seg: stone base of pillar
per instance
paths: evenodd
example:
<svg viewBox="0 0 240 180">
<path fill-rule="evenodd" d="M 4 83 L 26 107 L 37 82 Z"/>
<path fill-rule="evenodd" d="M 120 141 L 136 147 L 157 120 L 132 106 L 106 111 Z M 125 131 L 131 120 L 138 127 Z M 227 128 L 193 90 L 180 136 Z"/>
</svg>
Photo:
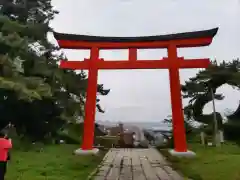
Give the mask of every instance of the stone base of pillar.
<svg viewBox="0 0 240 180">
<path fill-rule="evenodd" d="M 172 149 L 168 151 L 170 152 L 169 153 L 173 156 L 178 157 L 184 157 L 191 158 L 197 156 L 195 155 L 197 154 L 192 151 L 182 152 L 178 152 Z"/>
<path fill-rule="evenodd" d="M 100 151 L 99 150 L 98 148 L 94 148 L 90 150 L 84 150 L 80 148 L 74 151 L 75 156 L 76 155 L 87 155 L 96 154 Z"/>
</svg>

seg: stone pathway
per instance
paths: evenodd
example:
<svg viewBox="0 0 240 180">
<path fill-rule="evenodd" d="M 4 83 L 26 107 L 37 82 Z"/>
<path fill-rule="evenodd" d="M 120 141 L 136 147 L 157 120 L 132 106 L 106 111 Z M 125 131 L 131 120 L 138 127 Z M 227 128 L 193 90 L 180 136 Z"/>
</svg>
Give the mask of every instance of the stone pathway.
<svg viewBox="0 0 240 180">
<path fill-rule="evenodd" d="M 104 158 L 102 163 L 93 179 L 94 180 L 185 180 L 178 173 L 171 168 L 165 159 L 157 150 L 153 148 L 145 149 L 119 149 L 113 148 L 108 152 Z"/>
</svg>

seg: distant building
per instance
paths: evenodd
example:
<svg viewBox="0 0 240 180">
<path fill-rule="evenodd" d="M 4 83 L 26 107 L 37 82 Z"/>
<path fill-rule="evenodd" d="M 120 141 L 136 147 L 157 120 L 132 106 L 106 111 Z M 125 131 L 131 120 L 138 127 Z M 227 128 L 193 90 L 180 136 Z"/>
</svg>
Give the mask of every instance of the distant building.
<svg viewBox="0 0 240 180">
<path fill-rule="evenodd" d="M 114 127 L 106 128 L 106 132 L 107 131 L 109 136 L 120 136 L 121 140 L 123 141 L 125 145 L 132 146 L 133 144 L 133 140 L 134 142 L 133 136 L 134 132 L 128 130 L 124 130 L 123 124 L 120 123 L 118 126 Z"/>
<path fill-rule="evenodd" d="M 135 134 L 133 132 L 129 131 L 125 132 L 124 131 L 123 137 L 124 141 L 127 146 L 133 146 L 134 142 L 133 134 Z"/>
<path fill-rule="evenodd" d="M 113 136 L 118 136 L 121 131 L 120 127 L 118 126 L 114 127 L 112 127 L 106 128 L 109 133 L 108 134 L 108 135 Z"/>
</svg>

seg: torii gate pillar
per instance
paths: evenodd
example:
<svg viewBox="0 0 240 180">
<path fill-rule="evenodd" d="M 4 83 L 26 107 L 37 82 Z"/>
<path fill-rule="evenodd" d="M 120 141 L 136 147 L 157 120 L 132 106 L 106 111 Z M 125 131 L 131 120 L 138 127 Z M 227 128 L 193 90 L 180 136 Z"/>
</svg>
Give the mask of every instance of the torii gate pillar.
<svg viewBox="0 0 240 180">
<path fill-rule="evenodd" d="M 93 148 L 94 136 L 95 111 L 96 107 L 97 79 L 98 70 L 101 69 L 105 70 L 116 69 L 168 69 L 169 73 L 171 97 L 173 124 L 174 146 L 174 150 L 169 151 L 174 155 L 181 156 L 194 156 L 193 152 L 187 150 L 186 136 L 185 132 L 183 111 L 182 104 L 180 79 L 179 78 L 179 69 L 184 68 L 207 68 L 211 62 L 208 58 L 202 59 L 186 59 L 177 56 L 177 48 L 206 46 L 210 45 L 214 36 L 216 35 L 218 28 L 209 30 L 190 32 L 166 35 L 158 36 L 132 37 L 109 37 L 91 36 L 55 33 L 53 34 L 57 40 L 60 47 L 67 49 L 90 49 L 90 59 L 86 59 L 83 61 L 68 61 L 62 60 L 60 66 L 61 68 L 78 70 L 79 69 L 84 69 L 89 71 L 88 82 L 87 95 L 85 109 L 84 132 L 82 148 L 76 151 L 76 154 L 95 153 L 99 150 Z M 137 60 L 137 49 L 147 49 L 149 48 L 167 48 L 168 52 L 168 57 L 160 60 Z M 117 61 L 105 61 L 99 58 L 99 51 L 102 49 L 129 49 L 129 57 L 128 61 L 119 60 Z"/>
</svg>

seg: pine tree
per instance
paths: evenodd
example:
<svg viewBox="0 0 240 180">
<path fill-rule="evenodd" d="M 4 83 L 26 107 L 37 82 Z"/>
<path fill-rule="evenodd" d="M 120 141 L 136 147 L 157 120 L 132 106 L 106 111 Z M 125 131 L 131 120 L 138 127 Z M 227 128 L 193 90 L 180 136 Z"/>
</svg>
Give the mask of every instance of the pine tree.
<svg viewBox="0 0 240 180">
<path fill-rule="evenodd" d="M 78 117 L 83 115 L 87 78 L 85 73 L 81 72 L 77 74 L 71 70 L 63 70 L 58 67 L 59 60 L 64 58 L 63 54 L 59 55 L 57 47 L 49 42 L 46 35 L 53 30 L 49 27 L 49 23 L 53 18 L 57 11 L 53 10 L 50 0 L 5 0 L 0 2 L 1 7 L 0 12 L 0 71 L 1 75 L 0 80 L 0 85 L 2 97 L 8 97 L 7 99 L 3 98 L 1 111 L 5 112 L 5 118 L 6 122 L 10 120 L 17 125 L 19 133 L 28 134 L 39 138 L 44 136 L 49 132 L 55 133 L 64 123 L 62 120 L 66 122 L 75 122 Z M 100 95 L 107 95 L 110 91 L 104 89 L 102 85 L 98 85 L 98 91 Z M 15 114 L 9 114 L 10 106 L 15 106 Z M 100 112 L 103 112 L 98 102 L 97 106 Z M 33 123 L 29 123 L 27 119 L 31 119 Z M 42 127 L 40 131 L 38 127 Z"/>
<path fill-rule="evenodd" d="M 206 104 L 212 101 L 211 88 L 214 93 L 214 98 L 218 100 L 222 100 L 224 98 L 223 94 L 216 94 L 217 87 L 218 88 L 225 84 L 239 88 L 240 86 L 240 63 L 239 58 L 231 62 L 227 62 L 223 61 L 222 63 L 218 64 L 215 60 L 212 64 L 208 69 L 198 72 L 196 76 L 185 82 L 185 85 L 182 86 L 183 96 L 185 98 L 190 98 L 189 105 L 185 107 L 185 113 L 189 118 L 193 118 L 194 120 L 208 124 L 213 122 L 210 121 L 211 115 L 208 115 L 209 117 L 203 115 L 203 109 Z M 221 126 L 222 123 L 221 116 L 218 112 L 218 119 Z"/>
</svg>

